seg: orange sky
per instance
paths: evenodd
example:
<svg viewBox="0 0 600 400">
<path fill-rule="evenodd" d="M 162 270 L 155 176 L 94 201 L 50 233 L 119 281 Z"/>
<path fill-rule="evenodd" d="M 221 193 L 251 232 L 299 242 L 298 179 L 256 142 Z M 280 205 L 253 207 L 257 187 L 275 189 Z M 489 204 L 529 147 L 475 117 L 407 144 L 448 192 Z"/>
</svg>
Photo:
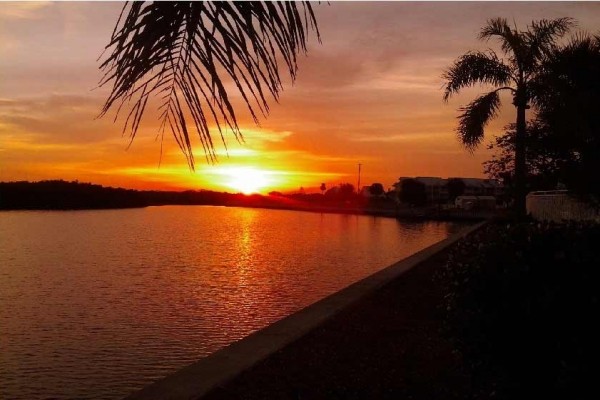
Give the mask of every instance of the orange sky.
<svg viewBox="0 0 600 400">
<path fill-rule="evenodd" d="M 113 124 L 112 115 L 95 120 L 109 88 L 94 90 L 101 76 L 97 60 L 110 36 L 122 3 L 2 3 L 0 10 L 0 181 L 54 179 L 77 180 L 130 188 L 251 190 L 251 182 L 263 192 L 316 187 L 323 181 L 329 186 L 344 182 L 357 183 L 357 163 L 362 163 L 362 185 L 381 181 L 387 188 L 401 176 L 483 176 L 481 163 L 491 156 L 483 145 L 472 155 L 459 145 L 454 132 L 458 108 L 484 89 L 472 89 L 446 103 L 442 102 L 442 72 L 457 57 L 466 51 L 494 46 L 476 41 L 477 32 L 489 17 L 506 17 L 522 26 L 533 19 L 569 16 L 578 19 L 580 29 L 595 33 L 600 31 L 600 3 L 563 3 L 555 2 L 507 3 L 469 2 L 465 3 L 341 2 L 315 4 L 323 43 L 311 40 L 307 57 L 300 58 L 298 79 L 294 85 L 287 81 L 279 104 L 271 101 L 271 113 L 257 128 L 243 112 L 240 120 L 246 143 L 241 145 L 229 136 L 229 157 L 220 146 L 218 164 L 206 165 L 199 142 L 196 147 L 197 170 L 191 173 L 173 138 L 165 137 L 162 164 L 158 167 L 160 151 L 155 114 L 149 113 L 132 146 L 127 150 L 128 138 L 121 137 L 122 121 Z M 487 129 L 489 139 L 515 116 L 508 100 L 500 118 Z"/>
</svg>

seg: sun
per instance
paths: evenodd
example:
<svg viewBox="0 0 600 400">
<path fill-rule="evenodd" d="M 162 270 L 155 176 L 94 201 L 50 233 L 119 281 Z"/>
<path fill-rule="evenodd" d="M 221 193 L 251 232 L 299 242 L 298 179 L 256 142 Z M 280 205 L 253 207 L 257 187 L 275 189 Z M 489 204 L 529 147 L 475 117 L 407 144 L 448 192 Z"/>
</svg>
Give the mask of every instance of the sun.
<svg viewBox="0 0 600 400">
<path fill-rule="evenodd" d="M 224 171 L 224 174 L 231 178 L 226 183 L 226 185 L 242 193 L 247 194 L 255 193 L 262 189 L 271 183 L 271 180 L 267 171 L 249 167 L 242 167 L 238 168 L 231 168 Z"/>
</svg>

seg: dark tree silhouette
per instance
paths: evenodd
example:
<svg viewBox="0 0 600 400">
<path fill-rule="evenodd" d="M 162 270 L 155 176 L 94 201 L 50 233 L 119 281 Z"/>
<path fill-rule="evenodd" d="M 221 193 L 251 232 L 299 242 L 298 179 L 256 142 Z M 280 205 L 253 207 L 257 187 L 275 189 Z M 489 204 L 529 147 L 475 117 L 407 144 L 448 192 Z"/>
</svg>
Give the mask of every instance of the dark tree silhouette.
<svg viewBox="0 0 600 400">
<path fill-rule="evenodd" d="M 552 134 L 548 126 L 538 119 L 527 123 L 526 152 L 527 186 L 533 190 L 547 190 L 556 189 L 557 185 L 561 180 L 561 172 L 570 155 L 568 150 L 557 136 Z M 492 179 L 501 180 L 508 189 L 512 192 L 514 183 L 515 125 L 511 124 L 506 129 L 505 133 L 495 138 L 493 143 L 488 146 L 488 150 L 496 150 L 491 159 L 483 163 L 485 173 Z"/>
<path fill-rule="evenodd" d="M 400 201 L 414 206 L 421 206 L 425 205 L 427 200 L 425 184 L 414 179 L 410 178 L 404 180 L 401 182 Z"/>
<path fill-rule="evenodd" d="M 344 183 L 339 186 L 339 194 L 342 199 L 350 199 L 354 194 L 355 193 L 355 189 L 353 185 L 349 183 Z"/>
<path fill-rule="evenodd" d="M 453 201 L 459 196 L 463 195 L 465 191 L 466 185 L 464 181 L 462 179 L 458 178 L 452 178 L 448 180 L 447 185 L 448 195 L 451 201 Z"/>
<path fill-rule="evenodd" d="M 370 194 L 374 196 L 381 196 L 383 193 L 384 195 L 384 188 L 382 184 L 380 183 L 375 183 L 371 185 L 370 184 L 369 190 Z"/>
<path fill-rule="evenodd" d="M 528 123 L 526 141 L 526 159 L 528 174 L 528 184 L 533 189 L 555 189 L 559 181 L 578 194 L 600 197 L 600 178 L 597 173 L 600 169 L 600 116 L 597 111 L 600 107 L 600 41 L 598 37 L 579 35 L 565 45 L 555 49 L 542 66 L 542 71 L 531 84 L 532 101 L 538 111 L 536 119 Z M 514 179 L 514 159 L 516 130 L 513 123 L 507 129 L 505 134 L 497 137 L 490 148 L 498 150 L 492 159 L 484 163 L 485 172 L 491 177 L 503 179 L 510 188 Z"/>
<path fill-rule="evenodd" d="M 232 101 L 232 90 L 227 87 L 232 84 L 243 99 L 256 124 L 260 113 L 265 117 L 269 110 L 267 99 L 270 95 L 277 101 L 282 87 L 279 66 L 283 63 L 292 79 L 296 78 L 298 53 L 306 51 L 307 38 L 311 27 L 319 34 L 311 2 L 270 2 L 248 1 L 136 2 L 125 4 L 108 46 L 109 54 L 100 65 L 105 74 L 99 86 L 111 84 L 112 90 L 100 114 L 104 115 L 112 108 L 117 108 L 117 117 L 122 107 L 129 108 L 123 130 L 129 133 L 131 140 L 135 137 L 150 99 L 155 97 L 159 102 L 161 143 L 166 129 L 172 133 L 192 169 L 194 165 L 191 135 L 196 130 L 208 162 L 216 160 L 213 138 L 209 128 L 209 121 L 213 120 L 226 149 L 224 129 L 229 129 L 238 141 L 243 140 Z"/>
<path fill-rule="evenodd" d="M 497 39 L 506 58 L 502 59 L 492 49 L 485 52 L 469 52 L 457 59 L 454 63 L 442 76 L 446 81 L 444 96 L 445 101 L 462 89 L 479 83 L 495 87 L 491 91 L 480 96 L 466 106 L 460 109 L 459 122 L 457 131 L 461 141 L 468 149 L 473 150 L 479 145 L 483 138 L 484 128 L 490 120 L 496 116 L 500 107 L 500 91 L 509 91 L 513 97 L 513 104 L 517 110 L 515 142 L 515 204 L 517 215 L 521 216 L 525 214 L 526 140 L 526 113 L 532 96 L 531 89 L 532 84 L 543 71 L 542 66 L 557 45 L 557 40 L 565 35 L 576 24 L 569 18 L 533 21 L 524 32 L 511 27 L 505 18 L 490 19 L 478 37 L 483 40 Z"/>
<path fill-rule="evenodd" d="M 564 153 L 565 163 L 562 173 L 562 178 L 569 188 L 578 194 L 595 197 L 596 202 L 600 199 L 600 148 L 600 80 L 600 35 L 592 36 L 579 34 L 564 46 L 554 50 L 545 67 L 544 73 L 540 75 L 534 89 L 535 96 L 533 100 L 539 110 L 538 119 L 545 125 L 555 141 L 559 143 Z"/>
</svg>

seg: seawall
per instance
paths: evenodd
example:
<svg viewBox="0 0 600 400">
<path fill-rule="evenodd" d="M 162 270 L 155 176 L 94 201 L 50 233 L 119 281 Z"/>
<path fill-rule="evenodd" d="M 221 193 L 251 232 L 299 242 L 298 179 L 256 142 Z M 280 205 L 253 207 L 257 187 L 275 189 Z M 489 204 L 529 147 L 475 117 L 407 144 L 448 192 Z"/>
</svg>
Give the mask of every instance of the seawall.
<svg viewBox="0 0 600 400">
<path fill-rule="evenodd" d="M 341 290 L 293 314 L 178 371 L 156 382 L 129 396 L 128 399 L 197 399 L 228 381 L 249 368 L 272 355 L 316 328 L 347 307 L 394 280 L 417 265 L 446 249 L 460 239 L 482 226 L 484 222 L 469 227 L 376 273 Z"/>
</svg>

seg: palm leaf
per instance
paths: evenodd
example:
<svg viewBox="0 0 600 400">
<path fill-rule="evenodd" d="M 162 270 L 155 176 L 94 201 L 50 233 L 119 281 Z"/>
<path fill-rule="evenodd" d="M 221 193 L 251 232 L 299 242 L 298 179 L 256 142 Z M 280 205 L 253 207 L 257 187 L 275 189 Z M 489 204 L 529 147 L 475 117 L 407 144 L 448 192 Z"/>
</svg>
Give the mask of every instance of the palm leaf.
<svg viewBox="0 0 600 400">
<path fill-rule="evenodd" d="M 500 43 L 502 51 L 509 56 L 510 61 L 516 69 L 521 69 L 525 61 L 527 50 L 526 42 L 524 43 L 523 37 L 516 29 L 512 29 L 505 18 L 495 18 L 487 21 L 487 25 L 482 28 L 479 35 L 479 39 L 488 41 L 493 38 L 498 39 Z"/>
<path fill-rule="evenodd" d="M 446 82 L 444 94 L 444 100 L 448 100 L 451 95 L 457 93 L 463 88 L 480 83 L 489 84 L 495 86 L 501 86 L 508 85 L 514 78 L 511 74 L 511 69 L 501 61 L 493 50 L 487 53 L 479 52 L 469 52 L 458 58 L 450 68 L 444 72 L 443 77 Z"/>
<path fill-rule="evenodd" d="M 460 108 L 461 113 L 458 118 L 459 120 L 457 131 L 459 138 L 463 145 L 472 151 L 480 144 L 484 136 L 484 128 L 488 123 L 492 119 L 496 116 L 500 105 L 500 98 L 497 90 L 495 90 L 479 97 L 465 107 Z"/>
<path fill-rule="evenodd" d="M 551 20 L 544 19 L 537 21 L 532 21 L 528 31 L 525 34 L 529 42 L 531 56 L 537 59 L 548 54 L 553 50 L 556 49 L 556 39 L 561 38 L 576 26 L 575 20 L 571 18 L 565 17 Z"/>
<path fill-rule="evenodd" d="M 235 94 L 240 95 L 256 124 L 260 115 L 266 116 L 269 111 L 268 98 L 278 99 L 282 86 L 279 63 L 285 66 L 293 81 L 296 77 L 298 53 L 306 51 L 309 30 L 313 29 L 320 40 L 315 16 L 310 2 L 219 2 L 196 1 L 192 2 L 133 2 L 125 4 L 110 41 L 106 48 L 110 53 L 102 62 L 100 68 L 105 72 L 99 86 L 111 85 L 112 89 L 99 116 L 105 115 L 110 109 L 117 108 L 115 120 L 123 108 L 128 109 L 123 129 L 133 139 L 138 131 L 150 98 L 159 99 L 160 123 L 159 135 L 163 138 L 166 129 L 171 132 L 193 170 L 192 133 L 197 133 L 208 162 L 216 161 L 211 125 L 215 125 L 226 148 L 224 129 L 229 129 L 238 141 L 243 140 L 232 99 Z"/>
<path fill-rule="evenodd" d="M 591 93 L 599 88 L 594 86 L 595 78 L 600 72 L 600 38 L 580 33 L 573 36 L 568 43 L 552 50 L 541 65 L 540 72 L 531 80 L 530 85 L 531 100 L 541 113 L 565 107 L 569 104 L 586 103 L 585 93 Z M 576 114 L 579 110 L 573 110 Z M 571 97 L 576 95 L 577 99 Z"/>
</svg>

